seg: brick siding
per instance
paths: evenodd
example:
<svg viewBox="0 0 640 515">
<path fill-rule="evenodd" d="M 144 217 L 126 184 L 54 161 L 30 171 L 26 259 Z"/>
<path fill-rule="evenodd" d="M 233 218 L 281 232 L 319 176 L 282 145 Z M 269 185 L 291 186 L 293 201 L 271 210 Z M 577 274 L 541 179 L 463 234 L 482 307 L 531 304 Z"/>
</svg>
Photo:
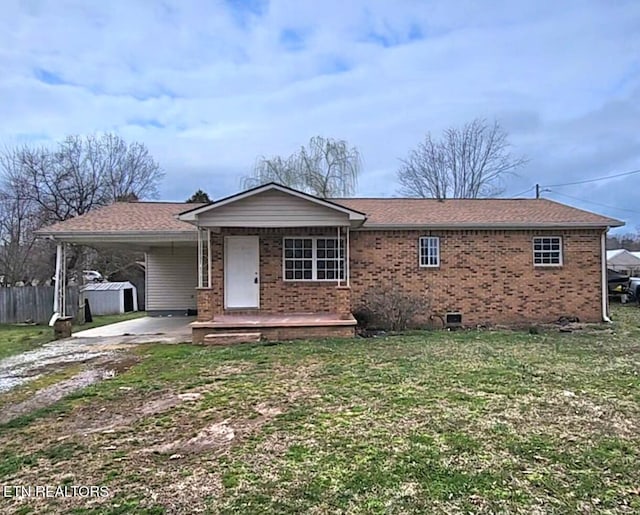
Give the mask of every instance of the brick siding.
<svg viewBox="0 0 640 515">
<path fill-rule="evenodd" d="M 601 232 L 595 230 L 533 231 L 364 231 L 351 233 L 351 271 L 352 305 L 354 309 L 361 304 L 368 288 L 377 286 L 398 287 L 424 298 L 431 306 L 430 313 L 442 315 L 450 311 L 463 313 L 463 325 L 492 324 L 518 325 L 533 322 L 552 322 L 564 315 L 578 316 L 581 321 L 597 322 L 601 320 Z M 533 236 L 561 236 L 563 247 L 563 267 L 533 267 Z M 440 236 L 440 266 L 436 268 L 420 268 L 418 260 L 418 241 L 421 236 Z"/>
<path fill-rule="evenodd" d="M 352 310 L 361 305 L 368 288 L 377 286 L 397 287 L 424 298 L 430 305 L 429 313 L 425 313 L 421 321 L 425 321 L 430 314 L 442 315 L 450 311 L 462 312 L 464 325 L 497 324 L 519 325 L 536 322 L 551 322 L 564 315 L 578 316 L 581 321 L 601 321 L 601 255 L 599 230 L 513 231 L 498 230 L 446 231 L 351 231 L 351 290 L 339 291 L 336 282 L 286 282 L 282 280 L 282 236 L 326 235 L 335 236 L 335 229 L 310 228 L 305 229 L 224 229 L 222 233 L 212 234 L 213 287 L 202 300 L 213 304 L 207 315 L 223 312 L 223 239 L 225 235 L 260 235 L 260 305 L 262 311 L 272 313 L 327 312 L 341 313 L 350 298 Z M 561 236 L 563 245 L 563 267 L 533 267 L 533 236 Z M 437 269 L 419 267 L 418 242 L 420 236 L 440 236 L 440 265 Z"/>
<path fill-rule="evenodd" d="M 224 275 L 223 271 L 224 259 L 223 244 L 225 236 L 234 235 L 258 235 L 260 239 L 259 247 L 260 261 L 260 310 L 269 313 L 300 313 L 311 312 L 336 313 L 336 288 L 338 283 L 333 281 L 324 282 L 283 281 L 283 265 L 282 256 L 283 236 L 319 236 L 336 237 L 336 229 L 328 230 L 324 228 L 306 228 L 303 229 L 226 229 L 221 233 L 212 235 L 212 250 L 213 284 L 222 286 L 215 291 L 223 298 L 223 291 Z"/>
</svg>

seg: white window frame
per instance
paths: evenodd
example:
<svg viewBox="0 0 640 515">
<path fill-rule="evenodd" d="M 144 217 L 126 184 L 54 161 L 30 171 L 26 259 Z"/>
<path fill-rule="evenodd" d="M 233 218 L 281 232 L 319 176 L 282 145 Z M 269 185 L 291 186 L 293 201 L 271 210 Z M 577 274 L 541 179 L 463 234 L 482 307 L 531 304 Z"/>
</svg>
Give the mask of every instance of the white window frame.
<svg viewBox="0 0 640 515">
<path fill-rule="evenodd" d="M 440 268 L 440 237 L 436 236 L 423 236 L 419 238 L 418 245 L 418 256 L 419 266 L 422 268 Z M 430 256 L 428 251 L 433 243 L 435 241 L 436 255 L 436 263 L 434 264 L 429 263 Z M 423 264 L 423 251 L 425 248 L 423 245 L 423 241 L 427 240 L 428 242 L 426 247 L 427 253 L 425 257 L 427 262 Z"/>
<path fill-rule="evenodd" d="M 284 282 L 344 282 L 347 274 L 346 267 L 346 263 L 347 255 L 345 246 L 346 242 L 345 238 L 335 236 L 328 235 L 324 236 L 285 236 L 282 240 L 282 278 Z M 296 258 L 285 258 L 285 240 L 308 239 L 312 240 L 312 279 L 287 279 L 285 263 L 287 259 L 292 260 L 296 260 Z M 318 259 L 317 254 L 317 240 L 340 240 L 340 244 L 334 248 L 338 251 L 342 253 L 342 278 L 338 277 L 333 279 L 317 279 L 317 273 L 318 269 L 317 264 Z M 320 258 L 326 260 L 331 258 Z M 300 258 L 304 260 L 309 258 Z"/>
<path fill-rule="evenodd" d="M 562 236 L 551 235 L 553 236 L 534 236 L 532 240 L 532 258 L 534 267 L 538 268 L 539 267 L 562 267 L 564 262 L 563 259 L 563 240 Z M 558 240 L 559 246 L 559 251 L 537 251 L 535 247 L 536 247 L 536 240 L 544 240 L 546 239 L 553 240 Z M 557 263 L 536 263 L 536 253 L 544 254 L 557 253 L 558 261 Z"/>
</svg>

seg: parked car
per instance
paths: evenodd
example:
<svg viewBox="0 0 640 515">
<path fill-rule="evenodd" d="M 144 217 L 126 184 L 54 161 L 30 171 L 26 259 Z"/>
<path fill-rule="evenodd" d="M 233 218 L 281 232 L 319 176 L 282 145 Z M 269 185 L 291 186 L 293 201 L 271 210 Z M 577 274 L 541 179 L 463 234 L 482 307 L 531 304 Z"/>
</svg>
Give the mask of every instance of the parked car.
<svg viewBox="0 0 640 515">
<path fill-rule="evenodd" d="M 93 270 L 83 270 L 83 277 L 84 281 L 88 283 L 95 282 L 104 282 L 104 278 L 100 272 Z"/>
</svg>

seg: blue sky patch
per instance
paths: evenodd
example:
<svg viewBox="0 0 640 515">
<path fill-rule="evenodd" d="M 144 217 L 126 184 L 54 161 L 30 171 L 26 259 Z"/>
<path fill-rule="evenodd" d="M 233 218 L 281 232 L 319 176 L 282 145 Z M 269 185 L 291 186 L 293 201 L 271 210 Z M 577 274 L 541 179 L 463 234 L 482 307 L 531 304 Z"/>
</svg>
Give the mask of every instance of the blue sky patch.
<svg viewBox="0 0 640 515">
<path fill-rule="evenodd" d="M 162 129 L 166 126 L 160 122 L 156 119 L 151 119 L 137 118 L 128 120 L 128 124 L 138 126 L 144 128 L 149 128 Z"/>
<path fill-rule="evenodd" d="M 246 26 L 251 17 L 259 17 L 265 14 L 268 7 L 268 0 L 224 0 L 224 3 L 231 13 L 235 21 L 242 26 Z"/>
<path fill-rule="evenodd" d="M 62 85 L 67 84 L 60 76 L 55 73 L 45 69 L 41 68 L 34 68 L 34 75 L 39 81 L 49 85 Z"/>
<path fill-rule="evenodd" d="M 283 47 L 289 50 L 299 50 L 305 47 L 305 38 L 303 34 L 299 31 L 292 29 L 285 29 L 280 32 L 280 36 L 279 40 Z"/>
</svg>

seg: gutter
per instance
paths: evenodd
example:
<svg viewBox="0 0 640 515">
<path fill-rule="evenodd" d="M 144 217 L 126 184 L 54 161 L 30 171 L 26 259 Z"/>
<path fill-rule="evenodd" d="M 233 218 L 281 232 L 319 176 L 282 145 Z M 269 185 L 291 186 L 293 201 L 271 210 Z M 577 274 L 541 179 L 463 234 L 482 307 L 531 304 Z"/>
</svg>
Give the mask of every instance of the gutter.
<svg viewBox="0 0 640 515">
<path fill-rule="evenodd" d="M 480 223 L 440 224 L 391 224 L 367 223 L 358 229 L 363 231 L 370 230 L 472 230 L 481 229 L 490 230 L 509 229 L 516 230 L 561 229 L 565 230 L 580 229 L 595 229 L 610 228 L 600 223 L 576 223 L 566 222 L 533 224 L 525 222 L 521 223 Z"/>
<path fill-rule="evenodd" d="M 121 242 L 142 242 L 165 241 L 197 241 L 197 231 L 159 231 L 155 232 L 145 231 L 111 231 L 89 232 L 68 232 L 39 230 L 35 233 L 37 237 L 60 241 L 79 242 L 94 241 Z"/>
<path fill-rule="evenodd" d="M 601 269 L 602 277 L 601 275 L 602 296 L 601 300 L 602 316 L 602 320 L 607 323 L 612 323 L 612 321 L 608 315 L 608 290 L 607 271 L 606 248 L 606 236 L 608 229 L 607 227 L 601 234 Z"/>
</svg>

